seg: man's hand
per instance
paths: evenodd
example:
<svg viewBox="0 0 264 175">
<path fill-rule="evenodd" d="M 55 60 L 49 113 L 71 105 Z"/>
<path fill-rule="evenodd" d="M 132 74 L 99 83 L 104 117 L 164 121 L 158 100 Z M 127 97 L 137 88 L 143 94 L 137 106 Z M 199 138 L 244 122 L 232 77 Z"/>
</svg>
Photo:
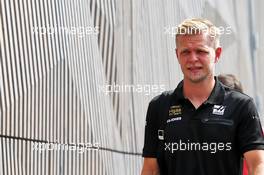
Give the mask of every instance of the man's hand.
<svg viewBox="0 0 264 175">
<path fill-rule="evenodd" d="M 142 167 L 141 175 L 159 175 L 160 173 L 159 174 L 159 169 L 158 165 L 157 160 L 156 158 L 144 158 L 143 169 Z"/>
<path fill-rule="evenodd" d="M 264 150 L 251 150 L 253 151 L 249 151 L 245 153 L 244 152 L 244 156 L 245 158 L 247 163 L 249 174 L 250 175 L 264 175 Z"/>
</svg>

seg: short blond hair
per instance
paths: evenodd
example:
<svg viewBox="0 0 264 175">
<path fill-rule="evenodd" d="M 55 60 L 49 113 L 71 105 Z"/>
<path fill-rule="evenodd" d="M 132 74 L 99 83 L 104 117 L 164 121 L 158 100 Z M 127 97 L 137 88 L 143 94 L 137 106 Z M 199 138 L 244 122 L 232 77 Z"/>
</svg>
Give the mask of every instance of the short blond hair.
<svg viewBox="0 0 264 175">
<path fill-rule="evenodd" d="M 192 35 L 204 33 L 208 34 L 208 35 L 210 39 L 213 43 L 214 44 L 214 48 L 216 48 L 220 46 L 220 33 L 218 28 L 210 21 L 206 19 L 198 18 L 190 18 L 192 19 L 187 19 L 182 22 L 177 28 L 176 35 L 176 46 L 177 44 L 177 37 L 180 35 Z"/>
</svg>

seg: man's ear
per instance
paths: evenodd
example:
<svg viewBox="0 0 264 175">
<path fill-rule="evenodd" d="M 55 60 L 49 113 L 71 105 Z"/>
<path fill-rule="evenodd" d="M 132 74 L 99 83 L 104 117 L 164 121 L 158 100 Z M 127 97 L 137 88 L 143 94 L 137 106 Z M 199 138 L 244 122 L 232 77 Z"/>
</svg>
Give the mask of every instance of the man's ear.
<svg viewBox="0 0 264 175">
<path fill-rule="evenodd" d="M 220 56 L 222 52 L 222 48 L 221 47 L 217 47 L 219 48 L 216 48 L 215 53 L 215 63 L 217 63 L 220 58 Z"/>
</svg>

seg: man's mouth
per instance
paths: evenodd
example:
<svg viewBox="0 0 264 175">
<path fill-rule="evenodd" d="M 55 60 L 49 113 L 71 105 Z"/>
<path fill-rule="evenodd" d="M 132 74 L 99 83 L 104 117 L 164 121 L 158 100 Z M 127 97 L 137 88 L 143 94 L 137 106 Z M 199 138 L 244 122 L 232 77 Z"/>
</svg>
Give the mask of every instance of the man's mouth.
<svg viewBox="0 0 264 175">
<path fill-rule="evenodd" d="M 192 67 L 188 67 L 187 69 L 193 72 L 194 71 L 198 71 L 202 69 L 202 66 L 196 66 Z"/>
</svg>

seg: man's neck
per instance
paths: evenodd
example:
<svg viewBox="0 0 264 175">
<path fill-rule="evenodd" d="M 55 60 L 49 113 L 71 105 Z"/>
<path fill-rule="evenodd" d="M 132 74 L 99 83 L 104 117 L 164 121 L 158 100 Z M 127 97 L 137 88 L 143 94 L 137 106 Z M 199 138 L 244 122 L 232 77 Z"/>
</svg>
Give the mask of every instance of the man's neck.
<svg viewBox="0 0 264 175">
<path fill-rule="evenodd" d="M 211 93 L 214 87 L 215 83 L 214 77 L 209 77 L 211 78 L 208 78 L 203 81 L 196 83 L 190 81 L 185 79 L 183 83 L 183 91 L 185 98 L 189 99 L 195 107 L 196 108 L 198 108 L 201 104 L 207 100 Z"/>
</svg>

